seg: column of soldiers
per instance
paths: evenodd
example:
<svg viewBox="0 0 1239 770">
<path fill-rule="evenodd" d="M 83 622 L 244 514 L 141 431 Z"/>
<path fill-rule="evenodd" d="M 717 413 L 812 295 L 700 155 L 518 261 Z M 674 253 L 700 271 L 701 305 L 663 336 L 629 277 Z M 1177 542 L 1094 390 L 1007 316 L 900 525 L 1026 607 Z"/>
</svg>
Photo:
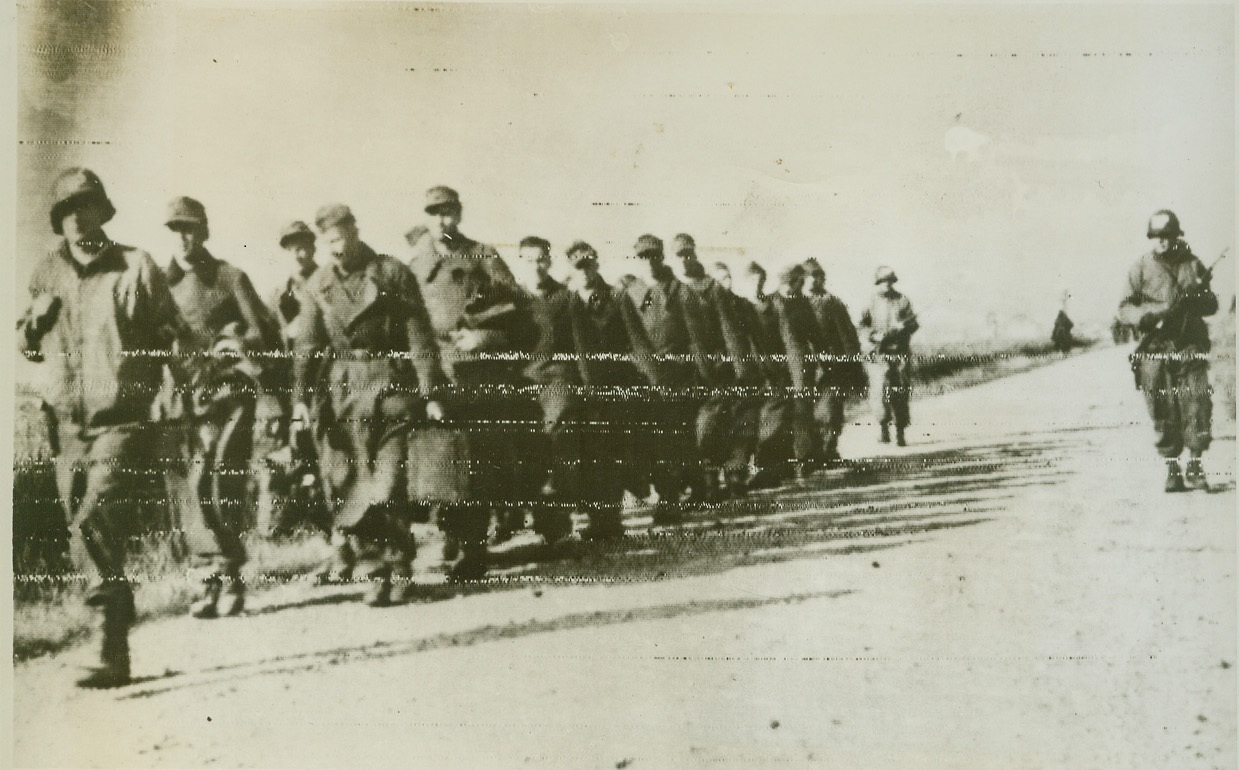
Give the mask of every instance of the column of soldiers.
<svg viewBox="0 0 1239 770">
<path fill-rule="evenodd" d="M 415 521 L 436 521 L 445 534 L 444 566 L 453 582 L 485 577 L 492 524 L 500 540 L 531 523 L 549 544 L 573 535 L 573 512 L 589 518 L 581 538 L 603 541 L 623 537 L 623 494 L 655 499 L 654 524 L 675 525 L 690 511 L 838 464 L 844 402 L 866 386 L 861 362 L 868 342 L 882 368 L 879 412 L 895 422 L 900 444 L 908 421 L 908 342 L 917 320 L 885 267 L 858 334 L 844 303 L 826 290 L 824 269 L 815 260 L 784 270 L 773 287 L 763 266 L 751 262 L 735 280 L 725 265 L 703 266 L 691 235 L 678 234 L 671 243 L 680 273 L 669 266 L 661 238 L 642 234 L 632 250 L 648 271 L 613 287 L 603 278 L 596 249 L 582 240 L 567 247 L 567 285 L 552 278 L 552 245 L 536 235 L 521 240 L 519 255 L 534 266 L 534 285 L 521 286 L 497 251 L 462 234 L 463 204 L 454 189 L 432 187 L 423 206 L 427 222 L 405 235 L 412 253 L 407 263 L 367 246 L 353 212 L 342 203 L 323 206 L 309 225 L 292 221 L 278 236 L 294 267 L 265 304 L 242 269 L 210 253 L 208 211 L 192 197 L 172 200 L 165 222 L 178 244 L 165 269 L 140 250 L 111 242 L 102 229 L 116 212 L 98 177 L 86 169 L 69 169 L 54 183 L 51 225 L 62 241 L 34 270 L 29 309 L 19 323 L 25 354 L 53 368 L 45 398 L 62 502 L 72 523 L 75 563 L 102 578 L 86 598 L 102 615 L 102 664 L 80 682 L 86 687 L 112 687 L 129 681 L 128 629 L 135 613 L 124 553 L 141 478 L 162 478 L 174 529 L 185 536 L 199 593 L 190 611 L 202 619 L 239 614 L 244 606 L 245 531 L 256 521 L 273 531 L 315 526 L 330 546 L 318 579 L 364 581 L 367 603 L 377 607 L 400 603 L 411 589 Z"/>
</svg>

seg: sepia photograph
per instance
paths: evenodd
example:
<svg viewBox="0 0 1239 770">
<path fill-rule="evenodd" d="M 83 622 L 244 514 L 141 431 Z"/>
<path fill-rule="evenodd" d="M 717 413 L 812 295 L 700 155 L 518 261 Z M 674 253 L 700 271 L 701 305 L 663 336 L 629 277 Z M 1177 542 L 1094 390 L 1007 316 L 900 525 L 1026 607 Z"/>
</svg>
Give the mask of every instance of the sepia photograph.
<svg viewBox="0 0 1239 770">
<path fill-rule="evenodd" d="M 17 0 L 8 16 L 14 123 L 10 380 L 12 715 L 5 763 L 24 768 L 885 768 L 1049 770 L 1235 768 L 1239 763 L 1235 398 L 1236 20 L 1234 3 L 389 2 L 350 0 Z"/>
</svg>

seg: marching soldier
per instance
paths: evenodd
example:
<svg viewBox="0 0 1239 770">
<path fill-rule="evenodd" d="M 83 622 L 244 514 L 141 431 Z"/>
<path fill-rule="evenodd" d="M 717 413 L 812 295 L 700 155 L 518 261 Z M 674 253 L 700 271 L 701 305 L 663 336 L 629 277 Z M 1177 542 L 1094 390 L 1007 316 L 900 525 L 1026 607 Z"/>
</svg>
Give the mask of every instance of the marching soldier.
<svg viewBox="0 0 1239 770">
<path fill-rule="evenodd" d="M 536 405 L 524 403 L 519 389 L 524 383 L 521 360 L 537 336 L 526 293 L 517 285 L 510 270 L 495 249 L 468 238 L 459 231 L 463 208 L 457 192 L 441 185 L 428 190 L 424 209 L 430 220 L 430 230 L 413 245 L 410 266 L 423 292 L 429 319 L 444 358 L 444 366 L 453 383 L 453 423 L 460 426 L 468 438 L 470 458 L 477 471 L 469 478 L 471 502 L 448 507 L 440 518 L 449 542 L 446 547 L 449 557 L 459 548 L 460 560 L 452 567 L 451 578 L 458 580 L 482 579 L 487 567 L 486 536 L 492 511 L 504 521 L 529 499 L 520 482 L 521 440 L 538 420 L 532 415 Z"/>
<path fill-rule="evenodd" d="M 536 236 L 529 236 L 520 241 L 520 259 L 534 263 L 537 277 L 532 308 L 538 331 L 538 339 L 523 374 L 535 386 L 541 420 L 541 441 L 534 448 L 533 455 L 548 458 L 548 462 L 539 468 L 539 475 L 545 482 L 537 491 L 539 503 L 534 510 L 534 530 L 550 544 L 571 534 L 572 525 L 569 507 L 579 501 L 579 434 L 564 427 L 579 410 L 579 380 L 570 312 L 571 296 L 567 287 L 550 276 L 551 258 L 549 241 Z"/>
<path fill-rule="evenodd" d="M 444 415 L 437 398 L 445 383 L 435 340 L 415 278 L 405 266 L 392 257 L 378 254 L 361 240 L 350 208 L 338 204 L 321 207 L 315 221 L 334 262 L 308 277 L 302 295 L 304 320 L 298 325 L 293 372 L 294 430 L 309 422 L 311 397 L 317 414 L 316 430 L 327 498 L 334 507 L 339 559 L 344 570 L 372 581 L 365 601 L 372 606 L 382 607 L 405 599 L 410 583 L 415 545 L 411 534 L 406 469 L 408 435 L 422 419 L 441 420 Z M 321 356 L 322 368 L 317 384 L 310 381 L 310 361 Z"/>
<path fill-rule="evenodd" d="M 879 288 L 862 314 L 858 328 L 867 342 L 871 361 L 865 366 L 869 371 L 869 390 L 872 408 L 880 426 L 880 439 L 884 444 L 890 441 L 889 425 L 895 422 L 897 446 L 906 446 L 905 428 L 910 422 L 911 361 L 910 338 L 920 327 L 908 298 L 896 290 L 894 286 L 898 279 L 892 268 L 882 266 L 875 273 L 875 284 Z"/>
<path fill-rule="evenodd" d="M 77 683 L 88 688 L 118 687 L 130 683 L 129 629 L 134 620 L 133 590 L 125 572 L 126 540 L 135 523 L 135 490 L 154 463 L 150 454 L 152 405 L 181 324 L 164 276 L 146 252 L 111 241 L 102 228 L 116 213 L 97 174 L 83 168 L 70 168 L 55 180 L 50 218 L 53 231 L 63 238 L 37 265 L 30 283 L 31 304 L 17 326 L 25 357 L 51 369 L 42 380 L 60 501 L 70 522 L 72 556 L 79 571 L 98 574 L 99 581 L 87 593 L 85 602 L 101 612 L 101 665 Z"/>
<path fill-rule="evenodd" d="M 166 437 L 179 460 L 164 476 L 171 502 L 178 510 L 202 578 L 202 593 L 190 611 L 197 618 L 216 618 L 221 597 L 225 600 L 224 615 L 237 615 L 244 606 L 244 585 L 239 572 L 247 557 L 241 537 L 249 524 L 249 477 L 259 393 L 263 390 L 263 366 L 279 348 L 277 329 L 243 270 L 213 256 L 204 245 L 210 234 L 204 205 L 190 197 L 177 197 L 170 202 L 165 225 L 178 235 L 177 249 L 165 273 L 169 288 L 189 331 L 180 352 L 191 375 L 188 405 L 177 394 L 165 393 Z"/>
<path fill-rule="evenodd" d="M 650 383 L 659 380 L 650 345 L 637 311 L 627 293 L 609 286 L 598 272 L 598 255 L 590 244 L 578 240 L 566 252 L 573 269 L 566 306 L 560 307 L 539 351 L 574 361 L 574 369 L 561 373 L 569 387 L 547 389 L 543 402 L 554 448 L 554 479 L 561 499 L 571 500 L 589 510 L 590 524 L 582 534 L 587 539 L 609 539 L 623 536 L 621 508 L 625 479 L 622 469 L 639 449 L 630 438 L 643 430 L 641 411 L 634 403 L 644 401 Z"/>
<path fill-rule="evenodd" d="M 744 443 L 733 433 L 741 401 L 735 388 L 756 385 L 761 381 L 753 355 L 752 345 L 739 320 L 734 295 L 706 273 L 695 252 L 695 242 L 689 234 L 678 234 L 673 241 L 675 254 L 683 260 L 684 282 L 696 297 L 698 312 L 695 316 L 698 328 L 696 336 L 703 352 L 707 357 L 708 391 L 700 401 L 696 418 L 696 447 L 704 466 L 702 478 L 693 480 L 694 486 L 704 485 L 702 500 L 712 502 L 718 498 L 719 470 L 725 471 L 729 493 L 741 493 L 748 457 Z"/>
<path fill-rule="evenodd" d="M 815 334 L 815 326 L 811 313 L 800 294 L 804 279 L 803 268 L 795 264 L 780 275 L 780 292 L 766 292 L 767 271 L 758 264 L 750 263 L 743 276 L 741 294 L 749 303 L 747 325 L 763 365 L 768 394 L 761 407 L 754 451 L 758 472 L 749 482 L 750 487 L 759 488 L 777 485 L 791 474 L 798 478 L 804 476 L 813 457 L 813 413 L 810 360 Z"/>
<path fill-rule="evenodd" d="M 859 357 L 861 351 L 858 333 L 845 304 L 825 288 L 826 276 L 825 271 L 817 260 L 811 258 L 804 263 L 809 282 L 808 299 L 817 323 L 821 348 L 818 352 L 816 384 L 818 393 L 814 413 L 821 436 L 821 460 L 826 466 L 840 462 L 838 444 L 844 421 L 844 407 L 848 397 L 863 387 L 865 374 Z"/>
<path fill-rule="evenodd" d="M 1201 458 L 1211 443 L 1211 398 L 1208 378 L 1210 341 L 1204 318 L 1217 312 L 1219 302 L 1211 289 L 1211 274 L 1186 244 L 1177 215 L 1162 209 L 1151 217 L 1146 234 L 1154 246 L 1131 267 L 1119 311 L 1122 322 L 1138 329 L 1141 339 L 1133 360 L 1139 388 L 1143 393 L 1156 433 L 1155 447 L 1167 464 L 1166 492 L 1182 492 L 1188 488 L 1208 489 Z M 1190 453 L 1185 481 L 1178 460 L 1185 447 Z"/>
<path fill-rule="evenodd" d="M 297 335 L 295 326 L 300 318 L 305 282 L 320 268 L 316 258 L 316 235 L 306 223 L 298 220 L 289 223 L 280 232 L 278 244 L 291 258 L 294 267 L 290 275 L 275 288 L 267 304 L 280 327 L 281 355 L 277 365 L 272 367 L 274 390 L 260 397 L 258 408 L 259 429 L 256 433 L 256 455 L 264 458 L 258 492 L 259 525 L 272 534 L 284 534 L 305 523 L 330 534 L 330 515 L 321 496 L 321 483 L 312 437 L 307 431 L 298 436 L 289 434 L 293 341 Z M 311 361 L 308 378 L 313 382 L 315 361 Z"/>
<path fill-rule="evenodd" d="M 708 383 L 710 375 L 708 361 L 700 342 L 700 311 L 696 297 L 666 264 L 662 239 L 647 234 L 639 237 L 634 247 L 636 256 L 649 264 L 651 282 L 640 295 L 638 310 L 656 362 L 652 394 L 648 401 L 649 431 L 646 435 L 649 456 L 654 459 L 653 486 L 660 499 L 654 518 L 656 524 L 676 524 L 683 518 L 680 503 L 688 481 L 700 483 L 691 473 L 699 469 L 694 439 L 698 399 L 693 390 L 700 384 Z"/>
</svg>

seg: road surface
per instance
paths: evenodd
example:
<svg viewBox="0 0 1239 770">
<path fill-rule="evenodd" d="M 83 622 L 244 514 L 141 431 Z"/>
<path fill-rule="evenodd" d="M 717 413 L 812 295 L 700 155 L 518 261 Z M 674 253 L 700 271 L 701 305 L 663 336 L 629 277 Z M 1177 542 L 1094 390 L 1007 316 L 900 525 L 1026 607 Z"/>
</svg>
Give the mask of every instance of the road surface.
<svg viewBox="0 0 1239 770">
<path fill-rule="evenodd" d="M 116 692 L 78 693 L 69 684 L 92 651 L 84 647 L 15 668 L 18 765 L 147 767 L 704 768 L 1228 768 L 1236 765 L 1235 437 L 1222 436 L 1207 457 L 1214 492 L 1166 496 L 1146 417 L 1119 349 L 1107 349 L 983 386 L 915 403 L 912 447 L 880 448 L 867 425 L 845 435 L 844 452 L 866 463 L 697 517 L 682 532 L 652 530 L 642 519 L 616 551 L 575 544 L 550 554 L 519 546 L 501 556 L 501 584 L 455 596 L 445 587 L 428 589 L 423 601 L 383 611 L 362 607 L 352 586 L 326 590 L 291 584 L 264 592 L 243 618 L 206 622 L 180 618 L 142 625 L 133 636 L 136 684 Z"/>
</svg>

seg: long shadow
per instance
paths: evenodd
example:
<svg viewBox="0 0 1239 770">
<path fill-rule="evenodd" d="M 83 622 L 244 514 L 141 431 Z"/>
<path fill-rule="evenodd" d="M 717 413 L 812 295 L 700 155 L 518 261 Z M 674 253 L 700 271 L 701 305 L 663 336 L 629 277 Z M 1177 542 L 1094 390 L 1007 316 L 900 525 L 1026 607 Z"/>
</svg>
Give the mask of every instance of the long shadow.
<svg viewBox="0 0 1239 770">
<path fill-rule="evenodd" d="M 487 625 L 465 631 L 435 634 L 425 637 L 397 642 L 380 642 L 207 668 L 190 676 L 180 672 L 172 672 L 161 677 L 144 677 L 137 686 L 132 685 L 118 692 L 118 700 L 147 698 L 172 691 L 245 679 L 258 675 L 304 672 L 323 666 L 347 662 L 367 661 L 520 638 L 537 634 L 611 625 L 673 619 L 718 612 L 740 611 L 782 604 L 795 604 L 820 599 L 834 599 L 850 594 L 847 589 L 758 598 L 740 598 L 682 602 L 647 607 L 575 613 L 544 620 L 532 620 L 517 624 Z M 153 682 L 163 682 L 163 686 L 142 686 Z"/>
</svg>

